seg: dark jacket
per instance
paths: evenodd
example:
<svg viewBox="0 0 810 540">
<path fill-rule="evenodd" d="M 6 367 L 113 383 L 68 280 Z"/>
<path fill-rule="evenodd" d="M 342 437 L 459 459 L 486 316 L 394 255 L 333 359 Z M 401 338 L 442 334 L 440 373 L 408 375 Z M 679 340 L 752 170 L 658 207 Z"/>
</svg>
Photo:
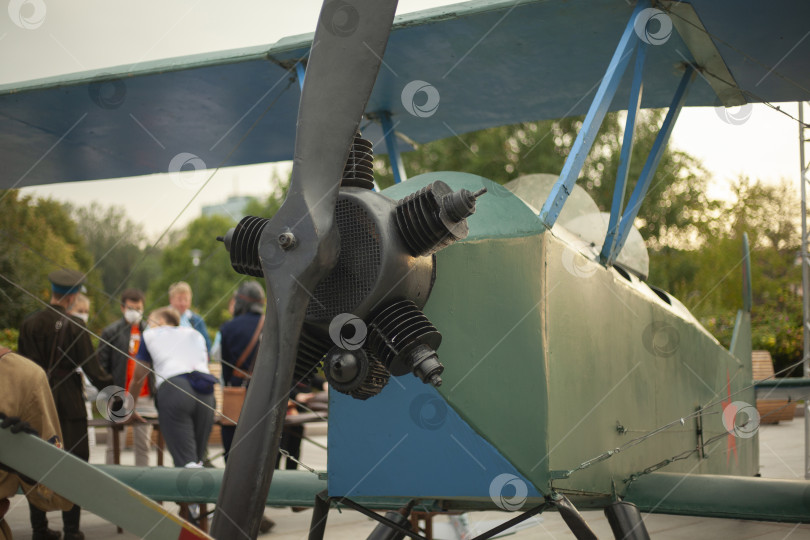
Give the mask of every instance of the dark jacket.
<svg viewBox="0 0 810 540">
<path fill-rule="evenodd" d="M 101 335 L 101 342 L 98 349 L 99 362 L 106 371 L 111 374 L 115 385 L 126 389 L 126 379 L 131 326 L 125 319 L 121 318 L 104 328 Z M 148 380 L 150 393 L 154 394 L 154 375 L 150 373 Z M 139 324 L 139 328 L 142 334 L 146 326 L 142 320 Z"/>
<path fill-rule="evenodd" d="M 221 339 L 222 373 L 223 380 L 227 386 L 240 386 L 244 380 L 232 377 L 233 370 L 228 364 L 235 365 L 245 349 L 250 342 L 259 322 L 261 315 L 252 311 L 238 316 L 220 326 Z M 257 340 L 256 344 L 240 368 L 245 371 L 252 371 L 260 340 Z"/>
<path fill-rule="evenodd" d="M 52 305 L 31 315 L 24 320 L 20 328 L 18 344 L 18 352 L 32 360 L 45 370 L 48 375 L 56 407 L 60 420 L 73 420 L 86 419 L 87 414 L 84 403 L 82 377 L 75 369 L 80 366 L 93 385 L 100 390 L 114 383 L 113 378 L 100 366 L 89 335 L 84 324 L 80 319 L 67 315 L 61 306 Z M 69 442 L 65 434 L 65 443 Z"/>
</svg>

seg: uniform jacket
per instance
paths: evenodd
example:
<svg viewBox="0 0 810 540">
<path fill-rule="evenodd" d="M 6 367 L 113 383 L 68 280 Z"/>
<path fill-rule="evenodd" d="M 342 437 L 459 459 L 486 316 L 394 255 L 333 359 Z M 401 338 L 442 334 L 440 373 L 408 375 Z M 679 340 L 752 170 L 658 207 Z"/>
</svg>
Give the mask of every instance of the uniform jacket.
<svg viewBox="0 0 810 540">
<path fill-rule="evenodd" d="M 67 315 L 61 306 L 52 305 L 31 315 L 24 320 L 20 328 L 18 344 L 19 353 L 35 362 L 46 372 L 52 389 L 55 405 L 61 421 L 85 420 L 87 414 L 84 403 L 82 377 L 75 369 L 80 366 L 93 385 L 100 389 L 113 384 L 112 376 L 102 369 L 94 352 L 91 340 L 84 324 L 80 319 Z M 68 444 L 68 434 L 63 433 Z"/>
<path fill-rule="evenodd" d="M 125 319 L 121 318 L 104 328 L 101 335 L 102 339 L 98 349 L 98 356 L 101 367 L 113 376 L 113 384 L 122 388 L 126 388 L 126 379 L 131 326 Z M 150 393 L 154 396 L 154 375 L 150 373 L 148 380 Z M 142 320 L 138 325 L 142 335 L 146 325 Z"/>
</svg>

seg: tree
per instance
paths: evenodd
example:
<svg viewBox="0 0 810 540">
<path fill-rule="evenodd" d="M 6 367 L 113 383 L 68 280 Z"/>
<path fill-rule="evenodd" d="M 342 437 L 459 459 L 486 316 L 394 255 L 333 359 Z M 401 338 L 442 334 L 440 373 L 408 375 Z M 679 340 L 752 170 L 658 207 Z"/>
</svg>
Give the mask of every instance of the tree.
<svg viewBox="0 0 810 540">
<path fill-rule="evenodd" d="M 410 176 L 433 171 L 457 171 L 473 173 L 502 184 L 522 175 L 536 173 L 559 173 L 582 125 L 582 118 L 565 119 L 523 123 L 464 134 L 422 145 L 412 152 L 402 154 L 406 170 Z M 705 229 L 712 206 L 704 194 L 709 176 L 696 159 L 682 152 L 667 148 L 653 178 L 646 198 L 639 210 L 638 224 L 644 237 L 654 245 L 676 244 Z M 608 113 L 601 127 L 578 182 L 593 198 L 602 211 L 610 211 L 618 166 L 623 132 L 618 113 Z M 663 117 L 663 110 L 641 111 L 638 120 L 628 182 L 628 198 L 653 144 Z M 384 188 L 394 182 L 387 156 L 375 160 L 375 171 L 378 185 Z"/>
<path fill-rule="evenodd" d="M 186 281 L 191 285 L 193 292 L 193 309 L 203 316 L 212 335 L 222 323 L 229 319 L 228 304 L 233 293 L 242 281 L 252 278 L 238 274 L 233 270 L 228 252 L 222 242 L 215 240 L 219 236 L 224 236 L 236 223 L 232 218 L 219 215 L 197 217 L 180 233 L 169 235 L 167 245 L 160 255 L 160 273 L 149 284 L 147 297 L 148 311 L 168 304 L 168 288 L 173 282 Z M 245 215 L 271 218 L 280 207 L 288 188 L 289 180 L 283 180 L 275 171 L 270 180 L 275 189 L 263 200 L 252 200 L 245 209 Z M 198 267 L 193 264 L 192 250 L 200 250 Z"/>
<path fill-rule="evenodd" d="M 92 270 L 93 258 L 77 230 L 67 206 L 50 199 L 35 199 L 29 196 L 20 196 L 19 190 L 8 190 L 0 192 L 0 296 L 3 300 L 3 308 L 0 312 L 0 328 L 18 328 L 25 316 L 44 307 L 43 303 L 50 299 L 50 291 L 47 276 L 53 270 L 62 267 L 68 267 L 86 272 Z M 99 275 L 91 271 L 86 282 L 91 299 L 98 300 L 101 287 Z"/>
<path fill-rule="evenodd" d="M 193 292 L 193 309 L 204 317 L 209 328 L 215 331 L 229 316 L 227 309 L 229 300 L 237 286 L 246 277 L 235 273 L 231 267 L 229 255 L 222 242 L 216 240 L 217 236 L 223 236 L 228 230 L 236 225 L 232 219 L 219 215 L 198 217 L 187 226 L 185 234 L 180 240 L 164 248 L 160 258 L 161 273 L 149 285 L 147 297 L 147 312 L 168 304 L 168 289 L 171 284 L 178 281 L 186 281 L 191 285 Z M 192 250 L 200 250 L 199 265 L 195 267 L 193 263 Z"/>
<path fill-rule="evenodd" d="M 681 250 L 666 248 L 650 251 L 651 269 L 650 282 L 666 288 L 682 301 L 709 330 L 726 346 L 730 344 L 736 312 L 742 305 L 742 234 L 748 233 L 751 249 L 753 303 L 752 318 L 754 348 L 770 350 L 778 371 L 801 360 L 803 354 L 802 333 L 802 302 L 800 294 L 801 268 L 795 263 L 800 244 L 798 225 L 791 212 L 785 212 L 786 208 L 800 208 L 800 202 L 788 182 L 772 185 L 742 177 L 731 184 L 732 199 L 717 203 L 720 210 L 712 225 L 712 233 L 702 237 L 700 250 Z"/>
<path fill-rule="evenodd" d="M 105 322 L 110 322 L 120 317 L 119 302 L 120 293 L 127 288 L 137 288 L 145 291 L 153 278 L 159 274 L 159 251 L 147 247 L 143 227 L 127 218 L 124 208 L 118 206 L 104 207 L 94 201 L 89 206 L 76 208 L 72 212 L 76 222 L 77 232 L 86 242 L 95 262 L 94 269 L 100 273 L 104 296 L 104 300 L 92 306 L 96 317 Z"/>
<path fill-rule="evenodd" d="M 278 210 L 285 199 L 289 186 L 290 177 L 284 178 L 274 169 L 270 182 L 273 187 L 273 191 L 262 201 L 254 199 L 249 202 L 245 210 L 246 215 L 268 218 L 272 217 Z"/>
</svg>

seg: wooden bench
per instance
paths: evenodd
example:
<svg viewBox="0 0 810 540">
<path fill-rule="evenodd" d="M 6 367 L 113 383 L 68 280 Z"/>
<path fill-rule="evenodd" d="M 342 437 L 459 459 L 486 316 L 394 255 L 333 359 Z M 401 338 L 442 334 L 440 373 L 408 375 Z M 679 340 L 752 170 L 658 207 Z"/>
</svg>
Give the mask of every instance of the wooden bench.
<svg viewBox="0 0 810 540">
<path fill-rule="evenodd" d="M 760 415 L 760 424 L 776 424 L 780 421 L 788 421 L 793 419 L 796 408 L 795 404 L 787 400 L 773 399 L 757 399 L 756 406 Z M 752 352 L 753 377 L 754 381 L 758 381 L 769 378 L 774 376 L 774 370 L 772 358 L 769 352 L 765 350 L 756 350 Z"/>
</svg>

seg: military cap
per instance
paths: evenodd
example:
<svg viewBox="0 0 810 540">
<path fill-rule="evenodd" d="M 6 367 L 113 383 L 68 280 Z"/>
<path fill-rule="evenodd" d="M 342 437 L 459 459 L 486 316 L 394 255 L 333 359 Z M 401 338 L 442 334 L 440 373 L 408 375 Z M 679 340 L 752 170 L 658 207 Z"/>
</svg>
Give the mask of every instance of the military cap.
<svg viewBox="0 0 810 540">
<path fill-rule="evenodd" d="M 82 288 L 85 276 L 84 274 L 78 271 L 70 269 L 60 269 L 52 272 L 47 276 L 51 284 L 53 292 L 59 294 L 71 294 L 80 292 Z"/>
</svg>

